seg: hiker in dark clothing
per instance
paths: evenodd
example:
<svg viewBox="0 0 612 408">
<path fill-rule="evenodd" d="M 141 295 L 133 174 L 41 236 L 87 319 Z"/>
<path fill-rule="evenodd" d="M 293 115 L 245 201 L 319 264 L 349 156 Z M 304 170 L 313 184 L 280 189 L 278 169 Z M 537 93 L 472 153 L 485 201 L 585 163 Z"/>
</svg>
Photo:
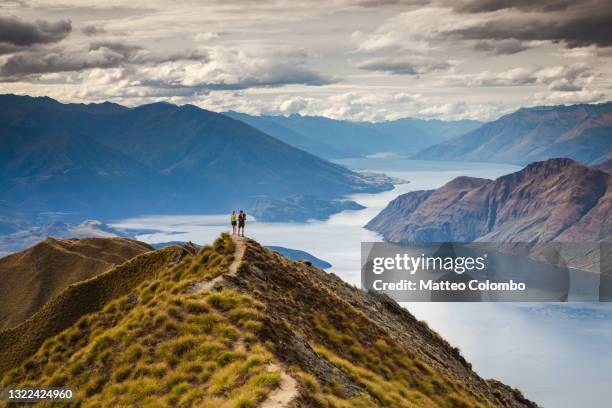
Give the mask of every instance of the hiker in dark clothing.
<svg viewBox="0 0 612 408">
<path fill-rule="evenodd" d="M 246 219 L 246 213 L 242 210 L 240 210 L 240 212 L 238 215 L 238 233 L 239 237 L 240 235 L 244 237 L 244 231 Z M 241 233 L 242 230 L 242 235 Z"/>
<path fill-rule="evenodd" d="M 233 210 L 231 214 L 231 215 L 232 235 L 236 235 L 237 229 L 237 218 L 235 210 Z"/>
</svg>

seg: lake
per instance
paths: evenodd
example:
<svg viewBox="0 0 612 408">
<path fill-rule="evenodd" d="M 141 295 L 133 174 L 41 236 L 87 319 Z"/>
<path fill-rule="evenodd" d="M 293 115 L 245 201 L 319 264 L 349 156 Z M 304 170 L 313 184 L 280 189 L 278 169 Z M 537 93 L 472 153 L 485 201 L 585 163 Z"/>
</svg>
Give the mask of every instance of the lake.
<svg viewBox="0 0 612 408">
<path fill-rule="evenodd" d="M 440 303 L 403 304 L 418 318 L 424 320 L 453 345 L 459 347 L 478 373 L 485 378 L 495 378 L 522 390 L 527 397 L 546 407 L 608 407 L 610 396 L 607 386 L 612 382 L 612 307 L 602 304 L 568 303 L 564 304 Z M 436 188 L 460 175 L 493 178 L 519 170 L 517 166 L 503 164 L 418 161 L 395 158 L 341 159 L 337 162 L 353 169 L 382 173 L 407 180 L 408 184 L 398 184 L 394 190 L 377 194 L 359 194 L 348 197 L 367 207 L 363 210 L 342 212 L 325 221 L 314 221 L 306 223 L 269 223 L 250 220 L 247 224 L 246 234 L 265 245 L 275 245 L 304 250 L 331 263 L 333 267 L 328 269 L 349 283 L 358 285 L 360 280 L 360 242 L 365 241 L 381 241 L 379 234 L 363 229 L 364 225 L 398 195 L 411 191 Z M 121 228 L 158 230 L 159 232 L 138 235 L 138 239 L 151 243 L 174 241 L 191 241 L 201 244 L 210 243 L 223 231 L 227 231 L 229 214 L 217 215 L 201 215 L 147 216 L 117 221 L 112 226 Z"/>
</svg>

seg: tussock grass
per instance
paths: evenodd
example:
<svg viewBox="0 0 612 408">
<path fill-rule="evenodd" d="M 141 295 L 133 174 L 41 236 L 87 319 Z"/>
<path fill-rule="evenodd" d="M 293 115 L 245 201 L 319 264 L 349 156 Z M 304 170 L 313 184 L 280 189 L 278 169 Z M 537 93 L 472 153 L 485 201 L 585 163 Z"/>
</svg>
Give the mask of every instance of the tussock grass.
<svg viewBox="0 0 612 408">
<path fill-rule="evenodd" d="M 193 293 L 188 289 L 194 281 L 213 278 L 226 270 L 231 261 L 233 245 L 229 236 L 223 236 L 212 245 L 204 248 L 196 256 L 186 256 L 177 266 L 165 268 L 132 286 L 133 290 L 100 305 L 98 311 L 80 316 L 56 334 L 49 337 L 34 354 L 0 380 L 1 385 L 22 386 L 33 384 L 40 386 L 71 386 L 83 407 L 130 406 L 172 407 L 177 406 L 254 407 L 279 383 L 279 373 L 268 373 L 265 367 L 273 358 L 269 351 L 256 341 L 262 306 L 249 297 L 229 289 L 218 292 Z M 65 295 L 66 302 L 81 298 L 72 291 Z"/>
</svg>

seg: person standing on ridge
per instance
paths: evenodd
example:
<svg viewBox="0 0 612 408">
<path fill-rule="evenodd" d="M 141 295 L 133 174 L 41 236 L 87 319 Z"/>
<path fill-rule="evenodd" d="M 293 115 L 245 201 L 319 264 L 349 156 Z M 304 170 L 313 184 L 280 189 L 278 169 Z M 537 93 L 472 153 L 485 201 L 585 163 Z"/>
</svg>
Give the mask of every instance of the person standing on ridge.
<svg viewBox="0 0 612 408">
<path fill-rule="evenodd" d="M 241 210 L 238 216 L 238 235 L 244 237 L 244 231 L 246 219 L 246 213 Z M 242 235 L 241 235 L 241 231 L 242 231 Z"/>
<path fill-rule="evenodd" d="M 237 227 L 237 218 L 235 210 L 233 210 L 231 214 L 231 215 L 232 235 L 236 235 L 237 231 L 236 229 Z"/>
</svg>

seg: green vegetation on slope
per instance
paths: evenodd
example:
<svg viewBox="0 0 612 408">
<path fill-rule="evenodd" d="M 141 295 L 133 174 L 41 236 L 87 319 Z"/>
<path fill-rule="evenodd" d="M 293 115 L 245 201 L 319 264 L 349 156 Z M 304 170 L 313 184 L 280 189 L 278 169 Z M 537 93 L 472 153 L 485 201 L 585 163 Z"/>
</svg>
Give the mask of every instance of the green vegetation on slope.
<svg viewBox="0 0 612 408">
<path fill-rule="evenodd" d="M 257 340 L 262 305 L 247 296 L 228 289 L 217 293 L 192 291 L 193 283 L 203 279 L 210 279 L 226 271 L 233 254 L 233 242 L 226 236 L 194 256 L 188 255 L 176 266 L 168 268 L 153 279 L 144 280 L 135 290 L 108 303 L 102 310 L 81 317 L 76 323 L 56 336 L 49 338 L 36 353 L 2 379 L 1 386 L 25 386 L 72 387 L 83 406 L 179 406 L 250 407 L 262 399 L 279 383 L 279 373 L 266 371 L 266 364 L 272 360 L 272 355 Z"/>
<path fill-rule="evenodd" d="M 75 323 L 48 337 L 44 344 L 0 379 L 0 387 L 64 386 L 73 388 L 82 407 L 126 406 L 161 407 L 256 407 L 276 390 L 288 373 L 298 383 L 291 406 L 339 408 L 366 407 L 531 408 L 536 407 L 517 391 L 498 383 L 481 379 L 454 348 L 396 304 L 359 290 L 303 261 L 295 262 L 267 250 L 251 240 L 246 240 L 244 255 L 237 271 L 228 271 L 236 249 L 231 237 L 224 235 L 211 246 L 207 246 L 195 255 L 184 254 L 181 260 L 141 279 L 134 288 L 110 300 L 100 309 L 81 316 Z M 210 285 L 195 284 L 215 279 Z M 84 283 L 103 279 L 103 275 Z M 163 254 L 163 249 L 149 254 Z"/>
<path fill-rule="evenodd" d="M 399 338 L 392 338 L 388 331 L 363 311 L 361 300 L 372 301 L 371 296 L 347 285 L 334 276 L 326 274 L 304 262 L 294 262 L 275 254 L 271 254 L 252 241 L 247 249 L 239 277 L 235 282 L 242 290 L 252 292 L 257 299 L 268 306 L 266 325 L 262 331 L 262 336 L 269 339 L 273 352 L 291 366 L 304 391 L 300 401 L 309 406 L 336 407 L 485 407 L 500 406 L 497 400 L 471 384 L 474 375 L 459 353 L 425 326 L 413 319 L 416 331 L 432 337 L 440 360 L 454 360 L 468 380 L 452 373 L 445 367 L 435 367 L 416 350 L 412 350 Z M 275 277 L 261 280 L 250 278 L 262 274 Z M 297 341 L 304 341 L 300 347 L 286 348 Z M 368 311 L 374 315 L 380 311 L 372 308 L 373 302 Z M 310 348 L 307 352 L 297 350 L 301 348 Z M 385 322 L 390 326 L 395 322 L 390 320 Z"/>
</svg>

